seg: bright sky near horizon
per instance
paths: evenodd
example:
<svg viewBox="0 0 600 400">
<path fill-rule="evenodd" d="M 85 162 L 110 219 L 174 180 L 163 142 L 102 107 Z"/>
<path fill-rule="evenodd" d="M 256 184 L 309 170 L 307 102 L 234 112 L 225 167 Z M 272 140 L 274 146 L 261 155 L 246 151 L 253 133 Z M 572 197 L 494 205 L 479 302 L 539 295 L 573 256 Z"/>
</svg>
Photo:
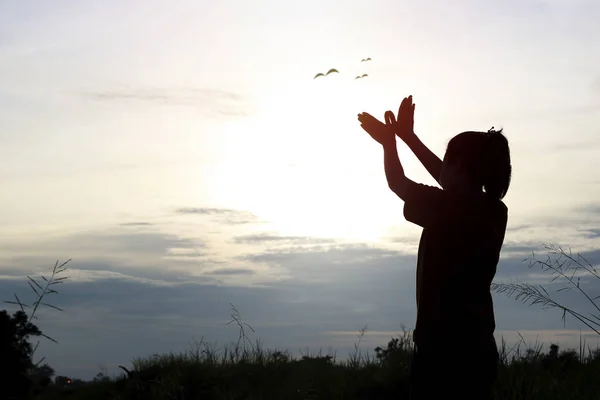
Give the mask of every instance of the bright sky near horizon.
<svg viewBox="0 0 600 400">
<path fill-rule="evenodd" d="M 415 253 L 420 230 L 402 218 L 402 202 L 386 188 L 381 149 L 361 129 L 355 116 L 364 110 L 382 118 L 388 108 L 396 112 L 402 98 L 411 93 L 416 104 L 415 131 L 440 158 L 450 137 L 462 131 L 503 127 L 511 146 L 513 181 L 505 201 L 510 211 L 506 254 L 528 253 L 542 241 L 555 241 L 589 253 L 598 249 L 600 173 L 595 163 L 600 146 L 600 25 L 600 3 L 593 1 L 381 1 L 188 1 L 105 1 L 101 2 L 8 0 L 0 3 L 0 170 L 4 195 L 0 197 L 0 274 L 8 283 L 55 260 L 72 258 L 74 283 L 126 277 L 132 281 L 204 278 L 245 287 L 279 283 L 290 290 L 302 282 L 322 282 L 327 294 L 350 273 L 336 268 L 339 263 Z M 434 181 L 403 144 L 398 146 L 408 177 L 430 185 Z M 69 371 L 98 355 L 60 361 L 62 350 L 48 345 L 52 361 Z M 414 292 L 414 257 L 401 266 L 408 274 L 400 286 Z M 384 281 L 397 279 L 398 266 L 388 262 Z M 336 67 L 341 73 L 314 80 L 312 76 Z M 107 310 L 100 294 L 88 307 Z M 414 293 L 408 291 L 406 309 L 414 313 Z M 398 320 L 392 299 L 386 319 Z M 352 308 L 365 313 L 380 300 Z M 544 321 L 525 329 L 554 329 Z M 368 281 L 368 272 L 357 267 L 357 276 Z M 401 316 L 409 326 L 415 317 L 408 312 Z M 522 267 L 509 275 L 528 277 Z M 301 267 L 318 256 L 321 264 Z M 353 331 L 354 325 L 327 330 Z M 546 317 L 560 325 L 560 315 Z M 365 72 L 370 76 L 357 81 L 354 77 Z M 334 252 L 350 251 L 338 260 Z M 67 293 L 63 305 L 70 308 Z"/>
</svg>

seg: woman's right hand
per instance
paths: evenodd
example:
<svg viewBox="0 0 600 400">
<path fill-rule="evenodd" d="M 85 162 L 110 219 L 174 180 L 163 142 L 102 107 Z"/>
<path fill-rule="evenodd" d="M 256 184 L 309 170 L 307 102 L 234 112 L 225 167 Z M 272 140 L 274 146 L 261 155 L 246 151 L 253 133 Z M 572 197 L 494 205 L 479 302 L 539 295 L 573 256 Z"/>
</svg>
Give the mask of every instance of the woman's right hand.
<svg viewBox="0 0 600 400">
<path fill-rule="evenodd" d="M 397 120 L 394 130 L 397 136 L 405 142 L 415 136 L 414 129 L 414 115 L 415 105 L 412 101 L 412 95 L 404 98 L 399 108 Z"/>
</svg>

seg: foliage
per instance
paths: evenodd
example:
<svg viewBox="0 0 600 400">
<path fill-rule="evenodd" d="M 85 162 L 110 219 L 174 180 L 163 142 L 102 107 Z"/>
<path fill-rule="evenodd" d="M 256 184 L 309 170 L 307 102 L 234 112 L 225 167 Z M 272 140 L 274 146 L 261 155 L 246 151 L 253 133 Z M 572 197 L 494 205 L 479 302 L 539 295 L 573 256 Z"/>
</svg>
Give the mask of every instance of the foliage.
<svg viewBox="0 0 600 400">
<path fill-rule="evenodd" d="M 65 266 L 70 260 L 60 264 L 57 260 L 49 278 L 41 277 L 44 282 L 40 284 L 36 279 L 28 276 L 28 284 L 37 297 L 31 305 L 24 304 L 15 293 L 14 296 L 16 301 L 5 301 L 5 303 L 16 305 L 20 308 L 11 316 L 7 310 L 0 310 L 0 353 L 2 357 L 0 361 L 0 369 L 7 372 L 1 374 L 2 385 L 7 391 L 6 396 L 10 399 L 26 398 L 31 389 L 48 386 L 54 373 L 52 368 L 46 364 L 40 364 L 45 360 L 44 356 L 37 362 L 33 363 L 33 356 L 39 345 L 39 339 L 34 347 L 30 342 L 31 337 L 44 337 L 56 343 L 56 341 L 42 332 L 32 321 L 37 318 L 36 313 L 41 305 L 62 311 L 61 309 L 44 301 L 44 297 L 59 293 L 51 287 L 63 283 L 68 277 L 56 277 L 66 270 Z"/>
</svg>

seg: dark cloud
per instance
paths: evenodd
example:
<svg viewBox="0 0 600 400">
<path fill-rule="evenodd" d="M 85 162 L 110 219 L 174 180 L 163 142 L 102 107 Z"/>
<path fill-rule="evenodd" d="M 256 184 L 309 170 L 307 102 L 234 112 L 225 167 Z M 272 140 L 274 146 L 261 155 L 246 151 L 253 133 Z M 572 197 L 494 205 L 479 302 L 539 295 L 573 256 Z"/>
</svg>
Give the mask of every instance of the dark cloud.
<svg viewBox="0 0 600 400">
<path fill-rule="evenodd" d="M 600 228 L 596 228 L 592 229 L 586 229 L 582 230 L 586 235 L 587 238 L 596 238 L 600 237 Z"/>
<path fill-rule="evenodd" d="M 501 252 L 501 256 L 506 255 L 514 257 L 518 255 L 522 255 L 521 259 L 525 257 L 529 257 L 536 252 L 543 251 L 544 247 L 542 243 L 530 241 L 522 241 L 522 242 L 510 240 L 506 240 L 503 245 Z"/>
<path fill-rule="evenodd" d="M 202 207 L 198 208 L 190 207 L 185 207 L 176 209 L 176 213 L 182 215 L 194 215 L 211 216 L 216 217 L 215 221 L 225 224 L 232 225 L 244 224 L 259 223 L 260 221 L 257 216 L 247 211 L 238 210 L 223 208 L 212 208 Z"/>
<path fill-rule="evenodd" d="M 503 245 L 503 250 L 502 248 L 503 253 L 530 253 L 536 249 L 542 248 L 538 245 L 528 244 L 520 244 L 516 242 L 508 242 Z"/>
<path fill-rule="evenodd" d="M 600 215 L 600 204 L 598 203 L 587 203 L 589 204 L 582 205 L 575 208 L 574 211 L 589 215 Z"/>
<path fill-rule="evenodd" d="M 254 271 L 250 269 L 236 268 L 227 268 L 223 269 L 220 269 L 208 272 L 208 274 L 213 275 L 250 275 L 254 274 Z"/>
<path fill-rule="evenodd" d="M 547 262 L 550 256 L 550 261 L 565 257 L 560 255 L 560 250 L 558 246 L 549 244 L 551 246 L 555 246 L 555 248 L 548 248 L 543 243 L 536 246 L 521 246 L 516 243 L 514 244 L 505 244 L 502 251 L 501 256 L 508 253 L 508 256 L 502 257 L 499 264 L 497 275 L 516 276 L 525 276 L 529 275 L 529 269 L 528 265 L 532 262 L 539 261 Z M 577 256 L 579 255 L 593 265 L 600 265 L 600 250 L 591 250 L 578 252 L 571 249 L 567 246 L 560 246 L 565 255 L 569 255 L 580 262 L 585 262 Z M 523 252 L 515 251 L 516 250 L 523 250 Z"/>
</svg>

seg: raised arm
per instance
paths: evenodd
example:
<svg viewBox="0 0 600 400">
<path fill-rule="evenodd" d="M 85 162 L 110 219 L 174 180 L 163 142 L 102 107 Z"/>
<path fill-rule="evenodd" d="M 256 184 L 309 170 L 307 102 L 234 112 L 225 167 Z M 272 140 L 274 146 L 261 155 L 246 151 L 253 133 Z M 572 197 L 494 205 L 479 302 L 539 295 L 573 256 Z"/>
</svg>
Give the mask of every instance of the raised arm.
<svg viewBox="0 0 600 400">
<path fill-rule="evenodd" d="M 404 141 L 435 180 L 439 183 L 440 175 L 443 161 L 424 145 L 414 132 L 414 115 L 415 105 L 412 101 L 412 95 L 403 99 L 399 108 L 397 122 L 395 128 L 396 135 Z"/>
<path fill-rule="evenodd" d="M 407 178 L 402 167 L 398 154 L 395 139 L 394 142 L 383 144 L 384 156 L 384 168 L 389 188 L 399 197 L 403 200 L 405 200 L 408 188 L 412 181 Z"/>
<path fill-rule="evenodd" d="M 367 132 L 378 142 L 382 145 L 384 154 L 384 168 L 387 182 L 390 189 L 404 201 L 407 192 L 410 186 L 413 182 L 405 176 L 404 170 L 399 158 L 397 150 L 395 133 L 392 125 L 384 124 L 368 113 L 361 113 L 358 116 L 362 128 Z M 389 111 L 392 116 L 393 119 L 393 113 Z"/>
<path fill-rule="evenodd" d="M 440 175 L 442 167 L 442 160 L 424 145 L 417 135 L 413 133 L 412 135 L 402 139 L 412 151 L 435 180 L 440 184 Z"/>
</svg>

